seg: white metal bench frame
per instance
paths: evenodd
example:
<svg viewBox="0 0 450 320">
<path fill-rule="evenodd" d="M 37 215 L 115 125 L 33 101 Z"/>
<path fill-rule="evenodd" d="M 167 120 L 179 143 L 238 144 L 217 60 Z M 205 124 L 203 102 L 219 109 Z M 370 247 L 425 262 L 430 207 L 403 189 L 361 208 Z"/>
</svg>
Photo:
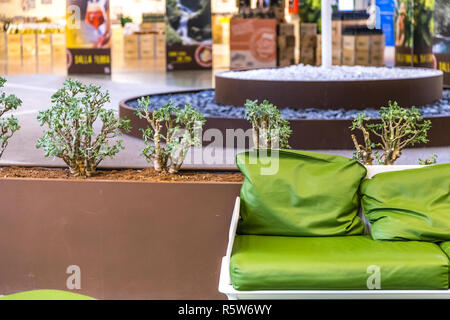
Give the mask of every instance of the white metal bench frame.
<svg viewBox="0 0 450 320">
<path fill-rule="evenodd" d="M 219 284 L 219 291 L 227 296 L 229 300 L 252 299 L 450 299 L 450 290 L 275 290 L 253 291 L 239 291 L 234 289 L 231 283 L 230 274 L 230 260 L 240 214 L 240 199 L 239 196 L 236 200 L 230 227 L 229 236 L 229 240 L 226 255 L 222 260 Z M 370 178 L 376 174 L 382 172 L 403 170 L 417 168 L 422 166 L 383 166 L 366 166 L 368 171 L 367 178 Z M 364 220 L 367 226 L 364 216 L 360 213 Z"/>
</svg>

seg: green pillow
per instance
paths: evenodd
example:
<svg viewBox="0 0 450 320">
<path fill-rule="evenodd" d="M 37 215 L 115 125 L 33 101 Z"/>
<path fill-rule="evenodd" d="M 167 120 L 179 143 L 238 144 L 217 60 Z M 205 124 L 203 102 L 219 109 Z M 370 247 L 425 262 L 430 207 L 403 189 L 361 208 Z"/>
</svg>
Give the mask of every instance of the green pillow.
<svg viewBox="0 0 450 320">
<path fill-rule="evenodd" d="M 286 150 L 267 152 L 263 150 L 259 155 L 254 151 L 238 154 L 236 160 L 237 165 L 245 177 L 241 192 L 241 219 L 238 226 L 238 234 L 246 234 L 292 236 L 328 236 L 359 235 L 364 233 L 364 225 L 357 215 L 359 206 L 358 188 L 362 180 L 366 175 L 366 168 L 356 161 L 339 156 L 302 151 Z"/>
<path fill-rule="evenodd" d="M 371 234 L 374 239 L 383 240 L 408 240 L 437 241 L 450 240 L 450 164 L 443 164 L 414 169 L 381 173 L 363 182 L 361 186 L 362 202 L 364 213 L 371 224 Z"/>
<path fill-rule="evenodd" d="M 5 296 L 0 297 L 0 300 L 96 300 L 93 298 L 76 293 L 66 291 L 54 290 L 34 290 L 32 291 L 22 292 Z"/>
</svg>

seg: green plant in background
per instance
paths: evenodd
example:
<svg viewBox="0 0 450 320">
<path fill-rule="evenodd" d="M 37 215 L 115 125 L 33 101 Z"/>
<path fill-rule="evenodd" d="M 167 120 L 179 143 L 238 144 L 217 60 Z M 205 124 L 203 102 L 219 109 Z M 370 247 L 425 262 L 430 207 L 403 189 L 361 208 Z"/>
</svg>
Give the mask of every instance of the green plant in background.
<svg viewBox="0 0 450 320">
<path fill-rule="evenodd" d="M 395 102 L 389 102 L 389 107 L 382 107 L 379 111 L 380 117 L 380 121 L 375 123 L 369 123 L 370 118 L 363 114 L 357 114 L 350 129 L 362 131 L 365 141 L 363 147 L 358 143 L 356 138 L 352 137 L 357 149 L 354 157 L 366 165 L 371 165 L 373 159 L 371 154 L 372 148 L 380 148 L 384 152 L 381 154 L 376 151 L 375 156 L 379 164 L 389 165 L 393 165 L 400 156 L 403 149 L 409 146 L 415 145 L 417 143 L 428 143 L 427 135 L 431 125 L 431 121 L 423 119 L 419 111 L 415 108 L 402 108 Z M 374 135 L 381 142 L 373 143 L 370 134 Z M 363 152 L 371 152 L 367 155 Z"/>
<path fill-rule="evenodd" d="M 395 45 L 398 47 L 405 47 L 412 48 L 414 44 L 414 0 L 398 0 L 397 5 L 395 9 Z"/>
<path fill-rule="evenodd" d="M 146 129 L 141 129 L 143 135 L 145 147 L 141 154 L 146 158 L 148 162 L 153 163 L 154 169 L 158 172 L 178 173 L 184 161 L 188 151 L 193 146 L 201 147 L 201 131 L 206 121 L 203 115 L 197 111 L 189 104 L 183 109 L 178 108 L 171 102 L 162 106 L 158 109 L 151 111 L 149 109 L 151 103 L 148 97 L 139 99 L 136 114 L 140 119 L 146 119 L 149 125 Z"/>
<path fill-rule="evenodd" d="M 281 118 L 282 115 L 280 110 L 274 105 L 270 103 L 266 100 L 259 104 L 258 101 L 247 100 L 245 104 L 245 118 L 251 123 L 253 132 L 253 144 L 256 149 L 262 148 L 266 149 L 277 148 L 281 148 L 283 149 L 290 148 L 288 140 L 292 132 L 289 122 L 286 120 Z"/>
<path fill-rule="evenodd" d="M 317 23 L 318 32 L 320 33 L 321 29 L 321 0 L 300 0 L 299 3 L 299 13 L 301 22 L 306 23 Z"/>
<path fill-rule="evenodd" d="M 20 127 L 18 121 L 14 116 L 10 116 L 6 118 L 2 117 L 7 113 L 17 109 L 23 102 L 14 95 L 7 95 L 3 91 L 0 96 L 0 158 L 1 158 L 8 144 L 9 140 L 18 129 L 19 131 Z M 6 83 L 6 79 L 0 77 L 0 88 L 3 88 L 5 83 Z"/>
<path fill-rule="evenodd" d="M 38 140 L 37 148 L 44 148 L 46 157 L 51 156 L 61 158 L 67 165 L 74 176 L 90 177 L 94 175 L 100 162 L 107 157 L 112 158 L 123 149 L 122 140 L 111 142 L 113 138 L 120 136 L 123 131 L 130 131 L 130 121 L 116 117 L 116 113 L 112 110 L 105 109 L 104 105 L 110 101 L 109 92 L 102 92 L 100 86 L 90 85 L 85 85 L 76 80 L 68 79 L 60 89 L 51 98 L 53 105 L 50 109 L 39 113 L 38 120 L 41 126 L 47 126 L 43 136 Z M 94 124 L 98 121 L 101 125 L 98 134 L 95 133 Z"/>
<path fill-rule="evenodd" d="M 433 153 L 429 158 L 425 159 L 423 159 L 419 158 L 419 164 L 422 165 L 432 165 L 437 163 L 437 159 L 438 157 L 437 155 Z"/>
<path fill-rule="evenodd" d="M 434 33 L 434 18 L 435 0 L 414 0 L 414 47 L 426 47 L 432 46 L 432 44 Z"/>
</svg>

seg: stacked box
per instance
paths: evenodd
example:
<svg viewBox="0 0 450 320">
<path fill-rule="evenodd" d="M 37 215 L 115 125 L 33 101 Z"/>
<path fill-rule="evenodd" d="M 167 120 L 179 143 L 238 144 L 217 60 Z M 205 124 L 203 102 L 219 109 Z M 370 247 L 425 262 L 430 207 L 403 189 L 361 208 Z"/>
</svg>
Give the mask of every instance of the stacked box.
<svg viewBox="0 0 450 320">
<path fill-rule="evenodd" d="M 295 28 L 293 24 L 281 23 L 278 26 L 277 49 L 278 47 L 277 54 L 278 66 L 287 66 L 295 64 Z"/>
<path fill-rule="evenodd" d="M 342 64 L 345 65 L 351 66 L 355 65 L 356 61 L 356 37 L 357 36 L 353 35 L 344 34 L 342 38 L 343 38 L 343 42 L 342 45 L 343 49 L 342 54 Z"/>
<path fill-rule="evenodd" d="M 315 58 L 315 54 L 317 39 L 317 23 L 301 23 L 300 28 L 300 62 L 304 64 L 308 64 L 315 65 L 316 63 Z"/>
<path fill-rule="evenodd" d="M 21 35 L 19 34 L 7 34 L 7 49 L 8 73 L 13 74 L 20 73 L 21 71 L 21 64 L 22 60 L 21 55 Z"/>
<path fill-rule="evenodd" d="M 366 66 L 370 65 L 370 35 L 366 34 L 355 35 L 356 51 L 355 58 L 355 62 L 357 65 Z"/>
<path fill-rule="evenodd" d="M 0 29 L 0 74 L 6 74 L 7 57 L 6 46 L 6 33 L 3 33 Z"/>
<path fill-rule="evenodd" d="M 139 37 L 139 55 L 141 59 L 149 59 L 154 58 L 155 54 L 155 48 L 156 42 L 155 44 L 156 38 L 156 34 L 148 33 L 146 34 L 141 34 Z"/>
<path fill-rule="evenodd" d="M 156 58 L 159 59 L 165 58 L 166 54 L 166 39 L 165 34 L 157 34 L 156 37 Z"/>
<path fill-rule="evenodd" d="M 66 37 L 64 33 L 56 33 L 52 34 L 52 60 L 53 71 L 58 71 L 62 72 L 67 69 L 66 46 Z"/>
<path fill-rule="evenodd" d="M 23 73 L 36 73 L 36 34 L 32 33 L 28 33 L 30 34 L 22 34 L 22 59 Z"/>
<path fill-rule="evenodd" d="M 280 23 L 278 26 L 278 35 L 281 36 L 295 36 L 295 26 L 294 24 L 286 23 Z"/>
<path fill-rule="evenodd" d="M 384 60 L 385 42 L 385 38 L 383 34 L 382 33 L 380 34 L 374 34 L 370 36 L 371 47 L 370 50 L 370 65 L 375 66 L 383 66 L 385 65 Z"/>
<path fill-rule="evenodd" d="M 47 33 L 43 34 L 37 34 L 37 41 L 38 63 L 38 67 L 39 73 L 51 73 L 52 65 L 51 54 L 52 56 L 51 38 L 51 34 Z"/>
<path fill-rule="evenodd" d="M 124 55 L 125 59 L 133 60 L 139 58 L 139 35 L 137 34 L 133 34 L 129 35 L 124 35 Z"/>
<path fill-rule="evenodd" d="M 316 65 L 320 66 L 322 63 L 322 58 L 321 60 L 322 54 L 322 39 L 320 34 L 319 33 L 316 37 Z"/>
</svg>

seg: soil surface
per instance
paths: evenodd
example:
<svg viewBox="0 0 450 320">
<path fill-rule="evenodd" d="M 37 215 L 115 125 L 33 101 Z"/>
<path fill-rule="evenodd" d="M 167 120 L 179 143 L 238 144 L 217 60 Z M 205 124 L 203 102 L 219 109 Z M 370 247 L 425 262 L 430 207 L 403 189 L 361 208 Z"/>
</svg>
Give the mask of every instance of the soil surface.
<svg viewBox="0 0 450 320">
<path fill-rule="evenodd" d="M 177 174 L 159 174 L 154 169 L 150 168 L 140 170 L 136 169 L 110 170 L 99 170 L 95 176 L 89 178 L 79 177 L 73 177 L 68 169 L 11 167 L 0 167 L 0 178 L 21 178 L 44 179 L 89 180 L 139 181 L 146 182 L 243 182 L 244 178 L 240 172 L 194 171 L 182 171 Z"/>
</svg>

